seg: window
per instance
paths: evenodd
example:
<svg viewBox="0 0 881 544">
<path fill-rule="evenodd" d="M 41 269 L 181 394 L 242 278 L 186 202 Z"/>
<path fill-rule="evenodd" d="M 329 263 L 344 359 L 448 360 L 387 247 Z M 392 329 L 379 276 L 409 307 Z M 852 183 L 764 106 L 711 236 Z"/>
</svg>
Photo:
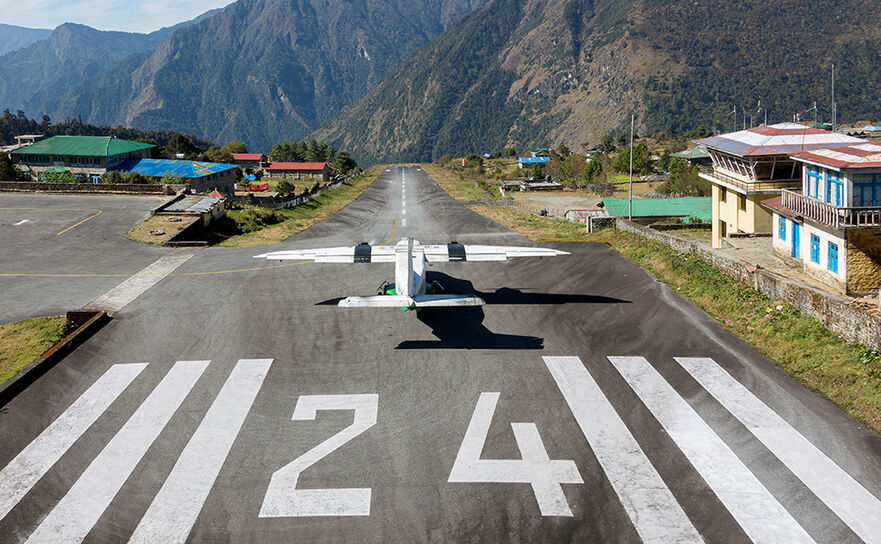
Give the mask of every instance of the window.
<svg viewBox="0 0 881 544">
<path fill-rule="evenodd" d="M 827 171 L 826 197 L 825 199 L 826 203 L 839 207 L 843 206 L 843 202 L 844 188 L 843 184 L 840 180 L 839 173 L 832 171 Z"/>
<path fill-rule="evenodd" d="M 743 211 L 747 210 L 746 209 L 746 202 L 747 200 L 745 195 L 738 195 L 739 197 L 739 209 Z"/>
<path fill-rule="evenodd" d="M 782 216 L 778 216 L 779 232 L 779 238 L 782 242 L 786 240 L 786 219 Z"/>
<path fill-rule="evenodd" d="M 836 274 L 838 273 L 838 245 L 830 242 L 828 244 L 828 270 Z"/>
<path fill-rule="evenodd" d="M 822 185 L 822 181 L 823 175 L 822 171 L 815 167 L 807 167 L 807 196 L 814 198 L 819 198 L 819 189 Z"/>
<path fill-rule="evenodd" d="M 811 237 L 811 261 L 819 265 L 820 259 L 820 241 L 819 236 L 812 234 Z"/>
<path fill-rule="evenodd" d="M 722 186 L 721 188 L 720 186 L 720 201 L 722 202 L 726 202 L 727 200 L 727 192 L 726 187 Z"/>
<path fill-rule="evenodd" d="M 854 207 L 872 207 L 881 206 L 881 174 L 854 174 L 853 189 L 854 187 L 853 204 Z"/>
</svg>

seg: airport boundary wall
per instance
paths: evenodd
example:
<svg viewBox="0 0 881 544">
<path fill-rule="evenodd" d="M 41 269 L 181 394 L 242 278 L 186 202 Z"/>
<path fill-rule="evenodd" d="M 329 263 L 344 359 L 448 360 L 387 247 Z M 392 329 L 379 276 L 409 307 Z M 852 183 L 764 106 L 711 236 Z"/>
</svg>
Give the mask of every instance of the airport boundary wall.
<svg viewBox="0 0 881 544">
<path fill-rule="evenodd" d="M 146 195 L 174 195 L 188 187 L 185 185 L 133 184 L 103 184 L 81 183 L 55 183 L 33 182 L 0 182 L 0 192 L 29 192 L 91 194 L 123 194 Z"/>
<path fill-rule="evenodd" d="M 803 313 L 817 319 L 829 329 L 850 341 L 859 343 L 871 349 L 881 349 L 881 316 L 873 315 L 851 304 L 852 299 L 826 292 L 761 268 L 757 268 L 749 263 L 713 250 L 702 244 L 642 226 L 619 217 L 614 224 L 616 229 L 666 244 L 676 251 L 700 257 L 718 269 L 774 299 L 783 300 L 800 309 Z"/>
</svg>

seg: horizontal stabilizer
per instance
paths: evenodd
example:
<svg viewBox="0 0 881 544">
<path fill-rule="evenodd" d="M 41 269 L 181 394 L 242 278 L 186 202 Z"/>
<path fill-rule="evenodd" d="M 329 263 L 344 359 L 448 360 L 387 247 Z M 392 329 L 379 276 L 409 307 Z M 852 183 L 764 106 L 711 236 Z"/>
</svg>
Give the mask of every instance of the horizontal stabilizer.
<svg viewBox="0 0 881 544">
<path fill-rule="evenodd" d="M 444 294 L 442 295 L 419 295 L 413 297 L 393 295 L 361 296 L 354 296 L 346 298 L 339 302 L 339 307 L 386 307 L 409 308 L 447 307 L 480 306 L 486 304 L 481 298 L 469 295 L 458 295 Z"/>
<path fill-rule="evenodd" d="M 426 260 L 430 262 L 458 262 L 505 261 L 510 258 L 521 257 L 549 257 L 569 254 L 566 252 L 548 248 L 532 247 L 496 246 L 461 244 L 453 242 L 446 245 L 429 245 L 423 246 Z"/>
</svg>

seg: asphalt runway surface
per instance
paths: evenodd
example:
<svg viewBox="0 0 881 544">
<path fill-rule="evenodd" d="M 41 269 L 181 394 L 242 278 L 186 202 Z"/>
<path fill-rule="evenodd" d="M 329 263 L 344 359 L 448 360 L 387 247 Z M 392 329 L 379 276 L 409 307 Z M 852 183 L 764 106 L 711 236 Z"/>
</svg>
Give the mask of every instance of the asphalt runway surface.
<svg viewBox="0 0 881 544">
<path fill-rule="evenodd" d="M 533 541 L 560 542 L 881 542 L 881 439 L 805 388 L 663 285 L 601 244 L 553 244 L 572 255 L 494 263 L 436 263 L 426 268 L 449 292 L 480 295 L 487 306 L 414 312 L 391 309 L 344 309 L 334 305 L 342 296 L 371 294 L 395 273 L 393 264 L 296 264 L 254 260 L 253 255 L 277 250 L 393 242 L 410 235 L 425 243 L 535 245 L 453 202 L 417 167 L 391 167 L 357 201 L 332 218 L 276 246 L 233 250 L 218 248 L 186 252 L 131 247 L 131 275 L 155 261 L 156 280 L 147 286 L 125 279 L 113 299 L 123 305 L 109 324 L 5 407 L 0 422 L 0 542 L 286 542 L 290 541 L 365 542 Z M 45 278 L 40 288 L 78 290 L 71 278 Z M 21 290 L 5 298 L 27 309 L 30 298 Z"/>
</svg>

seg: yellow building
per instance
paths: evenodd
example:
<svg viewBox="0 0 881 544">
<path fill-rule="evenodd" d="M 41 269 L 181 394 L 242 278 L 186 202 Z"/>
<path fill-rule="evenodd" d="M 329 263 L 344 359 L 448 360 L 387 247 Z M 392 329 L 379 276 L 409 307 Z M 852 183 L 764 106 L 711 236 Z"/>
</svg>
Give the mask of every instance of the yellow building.
<svg viewBox="0 0 881 544">
<path fill-rule="evenodd" d="M 802 181 L 801 163 L 790 158 L 791 153 L 819 149 L 827 149 L 863 143 L 861 139 L 793 123 L 763 126 L 698 140 L 698 144 L 705 145 L 713 163 L 712 173 L 701 173 L 700 176 L 712 182 L 712 247 L 721 247 L 722 240 L 734 233 L 769 233 L 773 230 L 771 212 L 760 204 L 764 201 L 779 196 L 782 189 L 795 189 L 801 187 Z"/>
</svg>

